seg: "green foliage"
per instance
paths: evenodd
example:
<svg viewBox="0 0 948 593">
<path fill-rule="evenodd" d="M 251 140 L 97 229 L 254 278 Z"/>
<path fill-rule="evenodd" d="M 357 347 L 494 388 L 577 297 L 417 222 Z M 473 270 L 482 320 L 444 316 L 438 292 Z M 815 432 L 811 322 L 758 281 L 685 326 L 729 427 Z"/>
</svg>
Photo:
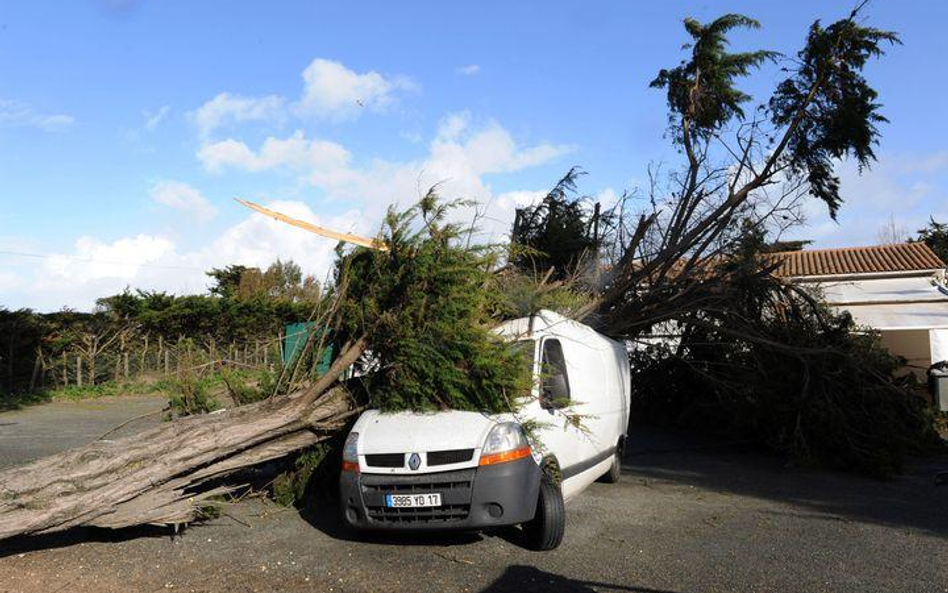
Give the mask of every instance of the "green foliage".
<svg viewBox="0 0 948 593">
<path fill-rule="evenodd" d="M 633 414 L 640 419 L 718 434 L 734 440 L 751 439 L 790 456 L 799 464 L 838 468 L 885 477 L 899 471 L 906 456 L 933 448 L 939 443 L 928 401 L 913 390 L 912 378 L 895 378 L 903 362 L 889 354 L 880 344 L 877 334 L 856 326 L 848 314 L 834 314 L 807 293 L 784 285 L 769 275 L 756 257 L 757 245 L 751 245 L 726 264 L 731 281 L 724 298 L 709 302 L 707 309 L 681 318 L 682 338 L 678 346 L 653 346 L 635 353 L 632 364 Z"/>
<path fill-rule="evenodd" d="M 582 283 L 574 280 L 550 280 L 551 274 L 540 276 L 518 271 L 514 269 L 508 269 L 496 275 L 494 280 L 496 287 L 496 302 L 492 305 L 493 317 L 500 319 L 514 319 L 529 316 L 543 309 L 555 311 L 568 317 L 574 317 L 577 312 L 586 307 L 594 296 Z"/>
<path fill-rule="evenodd" d="M 296 457 L 291 468 L 279 474 L 273 481 L 271 487 L 274 501 L 283 506 L 304 506 L 306 502 L 306 495 L 312 488 L 329 487 L 333 489 L 337 488 L 338 480 L 338 461 L 341 455 L 338 444 L 334 441 L 329 441 L 316 444 Z"/>
<path fill-rule="evenodd" d="M 237 297 L 243 300 L 250 300 L 262 298 L 293 302 L 317 302 L 320 296 L 320 286 L 313 276 L 304 276 L 300 267 L 292 261 L 283 262 L 278 259 L 264 271 L 254 267 L 247 269 L 242 273 L 237 289 Z"/>
<path fill-rule="evenodd" d="M 114 323 L 121 322 L 137 324 L 141 332 L 170 341 L 183 337 L 204 341 L 212 339 L 221 344 L 242 341 L 265 335 L 272 337 L 287 323 L 306 319 L 321 299 L 319 286 L 313 277 L 303 275 L 299 266 L 293 262 L 277 260 L 265 270 L 236 265 L 212 269 L 207 275 L 215 280 L 209 295 L 193 295 L 177 296 L 158 291 L 126 290 L 119 294 L 97 300 L 97 308 L 103 319 Z"/>
<path fill-rule="evenodd" d="M 802 251 L 814 242 L 811 240 L 781 240 L 761 245 L 760 249 L 762 253 L 772 253 L 789 252 Z"/>
<path fill-rule="evenodd" d="M 777 87 L 769 106 L 773 121 L 777 126 L 789 125 L 803 112 L 798 128 L 789 138 L 783 160 L 793 174 L 804 176 L 809 184 L 809 193 L 826 203 L 834 220 L 841 202 L 839 177 L 834 174 L 834 164 L 847 155 L 855 158 L 861 167 L 868 166 L 875 158 L 873 147 L 878 141 L 879 133 L 876 125 L 887 121 L 878 111 L 877 92 L 868 85 L 861 73 L 869 58 L 883 56 L 882 43 L 896 44 L 901 42 L 895 33 L 861 26 L 852 17 L 834 23 L 825 28 L 817 21 L 810 28 L 805 47 L 797 55 L 798 68 Z"/>
<path fill-rule="evenodd" d="M 518 209 L 511 235 L 511 251 L 508 263 L 523 273 L 543 276 L 552 269 L 552 280 L 561 280 L 574 275 L 584 263 L 598 264 L 598 253 L 606 227 L 611 224 L 612 217 L 608 214 L 600 214 L 597 220 L 584 200 L 571 199 L 570 194 L 575 192 L 577 178 L 585 173 L 573 167 L 554 187 L 538 205 Z"/>
<path fill-rule="evenodd" d="M 314 306 L 313 302 L 271 298 L 264 296 L 248 300 L 204 295 L 175 296 L 163 292 L 133 291 L 127 290 L 121 294 L 97 300 L 101 314 L 107 319 L 135 323 L 142 332 L 154 336 L 162 336 L 167 341 L 176 340 L 180 337 L 188 337 L 203 341 L 214 339 L 220 344 L 242 341 L 264 335 L 271 338 L 287 323 L 306 318 Z"/>
<path fill-rule="evenodd" d="M 273 373 L 267 370 L 261 370 L 250 372 L 233 371 L 224 369 L 220 374 L 222 381 L 225 385 L 230 396 L 236 405 L 243 405 L 264 400 L 275 393 L 276 385 L 276 379 Z"/>
<path fill-rule="evenodd" d="M 34 364 L 41 345 L 45 329 L 41 318 L 28 309 L 12 311 L 0 307 L 0 398 L 11 399 L 27 391 L 33 381 Z"/>
<path fill-rule="evenodd" d="M 519 355 L 491 332 L 496 320 L 491 318 L 490 304 L 497 301 L 491 277 L 498 250 L 483 246 L 465 247 L 460 237 L 460 228 L 444 220 L 454 204 L 440 204 L 432 192 L 416 206 L 404 212 L 388 211 L 383 236 L 389 251 L 360 248 L 338 261 L 337 284 L 346 293 L 341 305 L 340 341 L 360 336 L 369 337 L 369 348 L 378 368 L 363 378 L 372 406 L 385 410 L 434 410 L 449 409 L 494 412 L 511 411 L 514 399 L 529 390 L 529 377 Z"/>
<path fill-rule="evenodd" d="M 695 137 L 706 138 L 735 117 L 743 119 L 744 113 L 741 105 L 752 98 L 738 89 L 735 84 L 737 78 L 747 76 L 751 70 L 759 67 L 768 60 L 775 61 L 779 53 L 763 50 L 740 53 L 728 53 L 726 33 L 735 28 L 747 28 L 756 29 L 760 27 L 757 21 L 739 14 L 727 14 L 705 25 L 690 17 L 684 20 L 685 29 L 695 42 L 683 47 L 691 50 L 690 59 L 672 69 L 662 69 L 654 80 L 650 83 L 650 87 L 667 89 L 670 124 L 676 129 L 674 140 L 679 143 L 684 142 L 683 122 Z"/>
<path fill-rule="evenodd" d="M 83 386 L 71 385 L 53 390 L 48 394 L 50 399 L 69 400 L 77 400 L 90 399 L 120 395 L 131 387 L 127 384 L 119 384 L 113 381 L 108 381 L 103 383 L 81 385 Z"/>
<path fill-rule="evenodd" d="M 917 242 L 923 242 L 944 262 L 948 263 L 948 224 L 936 222 L 932 216 L 929 226 L 918 231 Z"/>
<path fill-rule="evenodd" d="M 212 394 L 212 388 L 219 384 L 219 378 L 212 376 L 202 377 L 195 374 L 186 372 L 175 378 L 162 381 L 162 388 L 168 393 L 169 417 L 171 418 L 208 413 L 220 408 L 220 403 Z"/>
<path fill-rule="evenodd" d="M 299 265 L 291 261 L 282 261 L 278 259 L 264 271 L 258 268 L 239 265 L 231 265 L 224 268 L 215 268 L 206 273 L 214 282 L 210 289 L 210 294 L 227 299 L 238 298 L 243 300 L 266 299 L 286 300 L 292 302 L 316 302 L 320 296 L 320 286 L 313 276 L 304 276 Z"/>
<path fill-rule="evenodd" d="M 213 269 L 205 274 L 213 279 L 213 284 L 209 290 L 210 294 L 224 298 L 230 298 L 235 297 L 243 275 L 251 268 L 241 265 L 229 265 L 223 268 L 211 268 Z"/>
</svg>

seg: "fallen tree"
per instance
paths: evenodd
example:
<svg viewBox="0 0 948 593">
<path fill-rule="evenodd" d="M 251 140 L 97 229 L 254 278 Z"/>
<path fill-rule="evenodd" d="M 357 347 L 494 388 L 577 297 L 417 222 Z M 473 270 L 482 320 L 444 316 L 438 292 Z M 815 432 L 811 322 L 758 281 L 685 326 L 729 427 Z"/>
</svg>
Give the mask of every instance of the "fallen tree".
<svg viewBox="0 0 948 593">
<path fill-rule="evenodd" d="M 236 484 L 220 484 L 218 480 L 241 469 L 284 456 L 328 438 L 344 425 L 347 417 L 358 409 L 344 386 L 335 379 L 364 352 L 365 341 L 356 341 L 346 348 L 323 378 L 305 390 L 214 414 L 182 418 L 146 432 L 116 440 L 99 440 L 86 446 L 0 472 L 0 539 L 16 535 L 48 533 L 78 526 L 118 528 L 143 524 L 181 524 L 194 520 L 212 497 L 230 492 Z"/>
</svg>

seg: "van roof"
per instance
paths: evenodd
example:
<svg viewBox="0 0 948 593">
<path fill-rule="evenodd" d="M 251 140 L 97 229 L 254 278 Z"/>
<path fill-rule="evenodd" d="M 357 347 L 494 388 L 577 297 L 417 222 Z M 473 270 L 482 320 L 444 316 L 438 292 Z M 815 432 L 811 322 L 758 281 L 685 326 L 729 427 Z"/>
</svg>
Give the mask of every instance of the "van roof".
<svg viewBox="0 0 948 593">
<path fill-rule="evenodd" d="M 549 335 L 555 335 L 581 341 L 592 342 L 609 339 L 595 331 L 590 327 L 550 310 L 541 310 L 531 316 L 507 321 L 496 328 L 495 332 L 509 340 L 524 339 L 535 339 Z"/>
</svg>

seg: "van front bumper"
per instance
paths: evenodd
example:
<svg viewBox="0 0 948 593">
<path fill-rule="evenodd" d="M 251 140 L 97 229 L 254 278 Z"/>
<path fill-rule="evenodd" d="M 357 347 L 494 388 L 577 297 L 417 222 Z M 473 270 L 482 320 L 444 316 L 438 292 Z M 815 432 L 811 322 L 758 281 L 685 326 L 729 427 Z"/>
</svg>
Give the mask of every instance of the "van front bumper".
<svg viewBox="0 0 948 593">
<path fill-rule="evenodd" d="M 454 471 L 419 474 L 374 474 L 343 471 L 340 480 L 340 500 L 344 519 L 353 528 L 375 530 L 478 530 L 527 522 L 534 517 L 542 474 L 538 465 L 530 456 L 518 460 L 500 464 Z M 388 508 L 385 503 L 387 494 L 435 493 L 441 493 L 442 506 L 429 508 Z"/>
</svg>

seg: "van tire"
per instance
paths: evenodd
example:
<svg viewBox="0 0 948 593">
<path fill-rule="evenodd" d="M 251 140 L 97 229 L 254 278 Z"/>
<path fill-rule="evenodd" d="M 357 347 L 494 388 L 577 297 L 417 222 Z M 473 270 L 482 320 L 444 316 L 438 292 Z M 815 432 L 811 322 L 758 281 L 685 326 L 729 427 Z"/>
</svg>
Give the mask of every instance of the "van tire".
<svg viewBox="0 0 948 593">
<path fill-rule="evenodd" d="M 542 551 L 552 550 L 558 547 L 562 541 L 565 531 L 565 509 L 562 491 L 550 478 L 544 475 L 541 481 L 539 492 L 536 512 L 534 518 L 522 526 L 527 546 L 533 550 Z"/>
<path fill-rule="evenodd" d="M 614 484 L 619 482 L 621 478 L 621 462 L 622 452 L 621 447 L 617 447 L 615 452 L 612 458 L 612 462 L 608 471 L 600 477 L 600 481 L 606 483 Z"/>
</svg>

